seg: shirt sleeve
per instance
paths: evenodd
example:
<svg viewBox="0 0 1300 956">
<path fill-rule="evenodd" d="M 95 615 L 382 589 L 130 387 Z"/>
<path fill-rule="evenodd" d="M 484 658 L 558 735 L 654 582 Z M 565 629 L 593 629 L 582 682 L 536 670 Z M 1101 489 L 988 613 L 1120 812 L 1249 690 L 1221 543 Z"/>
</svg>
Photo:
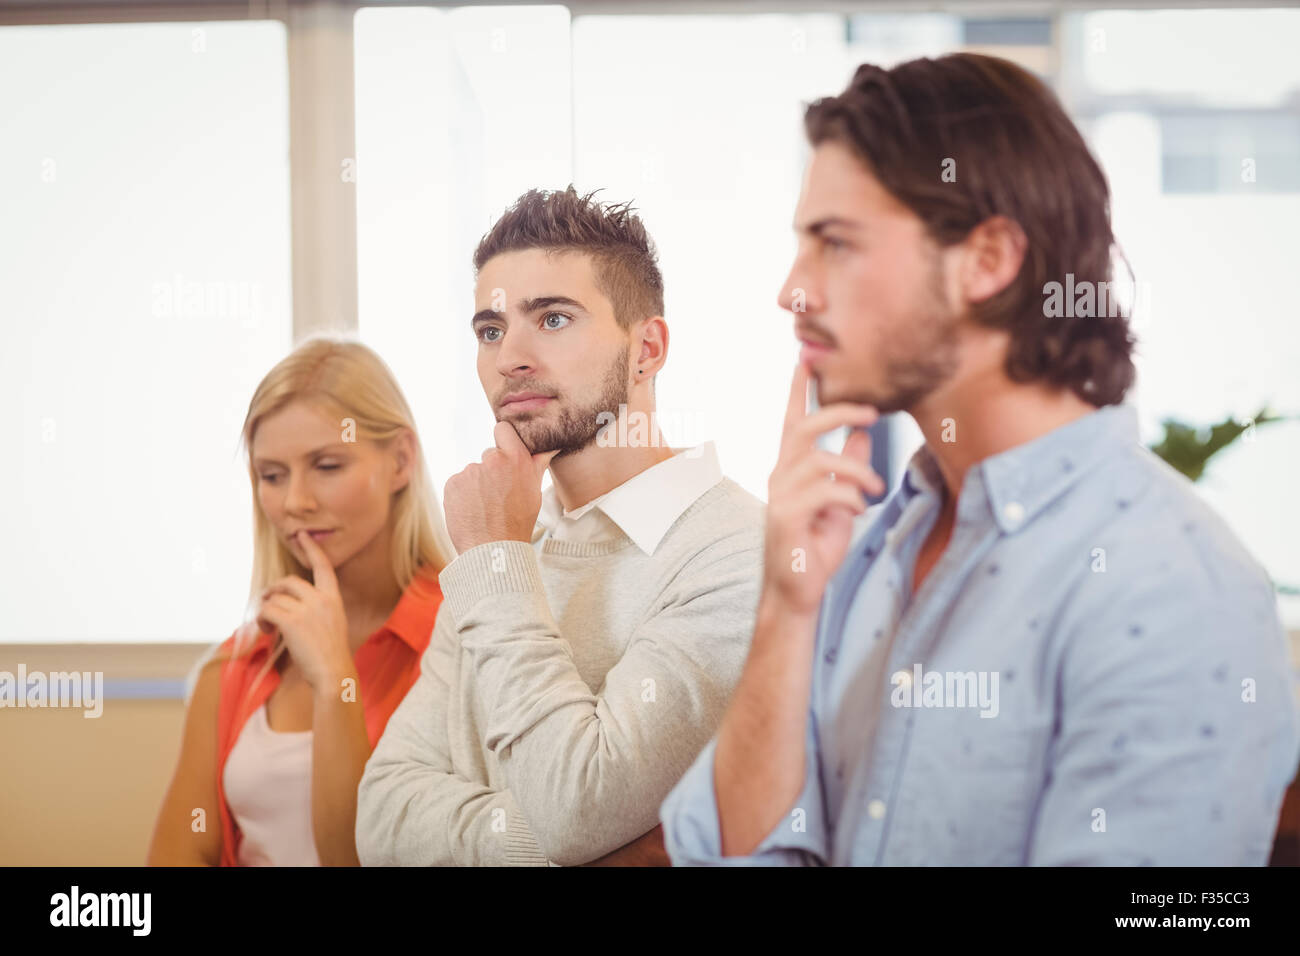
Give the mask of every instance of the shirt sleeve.
<svg viewBox="0 0 1300 956">
<path fill-rule="evenodd" d="M 548 865 L 511 794 L 469 781 L 455 772 L 450 755 L 446 729 L 449 692 L 448 676 L 454 637 L 440 608 L 431 641 L 421 659 L 420 676 L 394 712 L 367 763 L 358 791 L 356 842 L 359 859 L 364 866 L 403 865 Z"/>
<path fill-rule="evenodd" d="M 716 736 L 665 800 L 661 810 L 666 849 L 674 866 L 814 866 L 827 864 L 829 853 L 824 796 L 820 781 L 820 767 L 814 721 L 810 713 L 806 741 L 806 761 L 804 785 L 792 808 L 750 854 L 743 856 L 723 856 L 714 781 Z"/>
<path fill-rule="evenodd" d="M 545 856 L 561 866 L 588 862 L 629 843 L 655 827 L 661 801 L 713 734 L 741 670 L 752 631 L 761 567 L 761 548 L 752 535 L 740 534 L 701 554 L 699 564 L 679 571 L 660 603 L 630 634 L 625 650 L 596 690 L 584 681 L 548 605 L 534 548 L 525 542 L 497 541 L 469 549 L 444 570 L 440 581 L 463 648 L 470 653 L 476 689 L 484 710 L 484 743 L 497 757 L 510 790 Z"/>
<path fill-rule="evenodd" d="M 1296 707 L 1284 642 L 1271 587 L 1188 590 L 1185 580 L 1153 578 L 1142 584 L 1126 583 L 1126 599 L 1097 606 L 1066 646 L 1060 680 L 1059 728 L 1052 750 L 1049 781 L 1042 797 L 1028 862 L 1039 865 L 1263 865 L 1268 859 L 1283 794 L 1297 767 Z"/>
</svg>

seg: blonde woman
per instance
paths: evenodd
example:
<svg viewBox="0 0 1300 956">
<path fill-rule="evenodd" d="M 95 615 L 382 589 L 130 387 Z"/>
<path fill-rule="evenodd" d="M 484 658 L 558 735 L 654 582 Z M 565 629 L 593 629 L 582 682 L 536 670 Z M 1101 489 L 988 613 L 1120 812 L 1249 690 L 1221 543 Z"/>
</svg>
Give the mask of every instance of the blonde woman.
<svg viewBox="0 0 1300 956">
<path fill-rule="evenodd" d="M 354 834 L 357 789 L 364 765 L 393 711 L 416 679 L 441 598 L 436 576 L 454 555 L 425 466 L 410 410 L 390 370 L 375 353 L 360 343 L 318 338 L 303 343 L 268 373 L 253 395 L 242 431 L 254 501 L 254 558 L 249 623 L 237 630 L 200 669 L 189 703 L 179 761 L 156 824 L 148 859 L 158 865 L 358 865 Z"/>
</svg>

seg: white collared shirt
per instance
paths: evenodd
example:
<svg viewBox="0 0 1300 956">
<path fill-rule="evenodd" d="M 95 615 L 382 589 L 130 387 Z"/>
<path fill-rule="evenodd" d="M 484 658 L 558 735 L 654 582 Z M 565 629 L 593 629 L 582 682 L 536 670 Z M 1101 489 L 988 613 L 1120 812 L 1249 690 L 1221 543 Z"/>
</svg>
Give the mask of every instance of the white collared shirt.
<svg viewBox="0 0 1300 956">
<path fill-rule="evenodd" d="M 647 555 L 652 554 L 665 534 L 688 507 L 723 478 L 714 443 L 710 441 L 683 451 L 644 470 L 608 492 L 571 511 L 562 511 L 553 483 L 544 492 L 538 522 L 555 540 L 576 543 L 596 543 L 610 540 L 625 534 Z"/>
</svg>

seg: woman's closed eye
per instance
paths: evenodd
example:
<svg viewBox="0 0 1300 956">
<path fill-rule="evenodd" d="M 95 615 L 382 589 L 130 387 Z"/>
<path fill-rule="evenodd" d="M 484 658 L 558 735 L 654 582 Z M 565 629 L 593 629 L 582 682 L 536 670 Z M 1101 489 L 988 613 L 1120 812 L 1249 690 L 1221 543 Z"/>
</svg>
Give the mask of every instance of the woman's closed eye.
<svg viewBox="0 0 1300 956">
<path fill-rule="evenodd" d="M 268 473 L 259 476 L 262 481 L 271 484 L 275 484 L 281 476 L 279 473 Z M 339 469 L 341 465 L 334 463 L 321 463 L 316 466 L 318 470 L 327 471 L 333 471 Z"/>
</svg>

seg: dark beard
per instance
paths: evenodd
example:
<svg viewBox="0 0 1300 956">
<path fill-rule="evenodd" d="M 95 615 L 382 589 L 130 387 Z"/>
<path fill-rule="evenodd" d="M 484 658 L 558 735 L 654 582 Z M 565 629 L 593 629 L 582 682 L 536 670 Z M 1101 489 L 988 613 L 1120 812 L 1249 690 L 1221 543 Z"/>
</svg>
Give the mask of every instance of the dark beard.
<svg viewBox="0 0 1300 956">
<path fill-rule="evenodd" d="M 595 441 L 602 425 L 599 416 L 603 411 L 617 415 L 620 405 L 626 405 L 628 400 L 628 375 L 630 371 L 630 358 L 625 350 L 620 348 L 602 378 L 600 395 L 592 404 L 576 407 L 557 397 L 558 416 L 546 410 L 510 419 L 531 454 L 557 450 L 556 459 L 580 451 Z"/>
<path fill-rule="evenodd" d="M 873 404 L 882 415 L 912 408 L 951 377 L 958 364 L 955 331 L 951 324 L 935 325 L 926 335 L 926 348 L 909 358 L 891 360 L 886 370 L 888 393 Z"/>
</svg>

